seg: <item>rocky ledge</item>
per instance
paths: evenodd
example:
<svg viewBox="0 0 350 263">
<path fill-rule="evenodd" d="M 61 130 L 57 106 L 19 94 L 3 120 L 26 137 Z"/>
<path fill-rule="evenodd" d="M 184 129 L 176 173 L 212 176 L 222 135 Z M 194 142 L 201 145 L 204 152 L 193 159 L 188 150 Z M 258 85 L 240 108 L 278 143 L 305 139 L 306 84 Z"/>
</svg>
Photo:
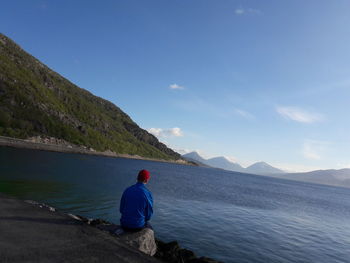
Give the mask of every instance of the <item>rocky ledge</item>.
<svg viewBox="0 0 350 263">
<path fill-rule="evenodd" d="M 90 219 L 77 215 L 69 215 L 76 219 L 95 227 L 101 230 L 108 232 L 122 240 L 129 245 L 141 251 L 146 254 L 153 256 L 159 260 L 163 262 L 172 263 L 218 263 L 220 262 L 208 257 L 197 257 L 193 251 L 187 249 L 181 248 L 177 241 L 174 241 L 167 243 L 155 238 L 154 235 L 154 231 L 148 228 L 142 230 L 142 231 L 134 233 L 126 233 L 121 229 L 119 225 L 116 225 L 104 220 L 100 219 Z"/>
<path fill-rule="evenodd" d="M 107 262 L 134 263 L 144 262 L 153 263 L 159 262 L 158 260 L 137 250 L 119 239 L 94 227 L 88 225 L 56 210 L 48 206 L 31 202 L 24 202 L 20 200 L 0 194 L 0 262 L 14 263 L 31 262 L 48 262 L 52 263 L 65 262 L 82 262 L 86 263 Z"/>
<path fill-rule="evenodd" d="M 174 263 L 216 263 L 213 259 L 202 257 L 198 258 L 191 250 L 182 249 L 176 241 L 167 243 L 155 239 L 153 230 L 148 229 L 135 233 L 123 233 L 119 226 L 100 219 L 89 219 L 76 215 L 62 213 L 47 205 L 28 200 L 24 202 L 0 193 L 0 256 L 1 262 L 15 263 L 24 262 L 82 262 L 86 263 L 95 262 L 122 262 L 133 263 L 144 262 L 155 263 L 160 261 Z"/>
</svg>

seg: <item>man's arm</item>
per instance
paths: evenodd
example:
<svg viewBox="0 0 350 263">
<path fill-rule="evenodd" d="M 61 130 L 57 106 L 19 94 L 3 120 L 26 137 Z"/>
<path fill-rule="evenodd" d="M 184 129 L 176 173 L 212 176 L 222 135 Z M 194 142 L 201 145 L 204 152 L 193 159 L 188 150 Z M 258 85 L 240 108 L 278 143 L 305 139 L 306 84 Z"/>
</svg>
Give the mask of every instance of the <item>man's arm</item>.
<svg viewBox="0 0 350 263">
<path fill-rule="evenodd" d="M 151 193 L 148 194 L 150 195 L 146 195 L 147 199 L 146 202 L 147 200 L 146 207 L 145 216 L 145 220 L 146 222 L 150 220 L 153 214 L 153 198 Z"/>
<path fill-rule="evenodd" d="M 119 210 L 121 214 L 123 210 L 124 210 L 125 204 L 125 192 L 124 192 L 121 199 L 120 204 Z"/>
</svg>

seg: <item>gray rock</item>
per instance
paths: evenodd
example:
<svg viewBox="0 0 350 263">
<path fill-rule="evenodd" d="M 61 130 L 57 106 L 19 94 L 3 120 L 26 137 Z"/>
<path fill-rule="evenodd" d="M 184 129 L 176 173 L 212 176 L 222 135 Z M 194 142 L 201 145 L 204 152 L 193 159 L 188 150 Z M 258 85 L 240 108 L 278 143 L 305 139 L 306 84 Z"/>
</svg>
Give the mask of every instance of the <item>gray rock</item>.
<svg viewBox="0 0 350 263">
<path fill-rule="evenodd" d="M 118 235 L 121 240 L 122 240 L 131 246 L 151 256 L 155 255 L 156 251 L 157 251 L 157 247 L 154 236 L 154 232 L 151 228 L 146 228 L 138 232 L 125 232 L 122 234 Z"/>
<path fill-rule="evenodd" d="M 154 231 L 149 228 L 142 229 L 141 231 L 135 232 L 127 232 L 122 229 L 120 225 L 112 224 L 100 219 L 96 219 L 92 220 L 89 220 L 89 224 L 101 230 L 108 232 L 124 242 L 125 243 L 131 246 L 148 255 L 153 256 L 157 253 L 157 247 L 154 235 Z"/>
<path fill-rule="evenodd" d="M 148 255 L 153 256 L 157 253 L 157 247 L 154 235 L 154 231 L 150 228 L 146 228 L 140 231 L 136 232 L 126 232 L 122 229 L 120 225 L 113 224 L 101 219 L 88 219 L 78 215 L 72 216 L 77 220 L 82 221 L 86 223 L 103 231 L 109 232 L 111 234 L 115 236 L 123 242 L 130 246 L 131 246 Z"/>
</svg>

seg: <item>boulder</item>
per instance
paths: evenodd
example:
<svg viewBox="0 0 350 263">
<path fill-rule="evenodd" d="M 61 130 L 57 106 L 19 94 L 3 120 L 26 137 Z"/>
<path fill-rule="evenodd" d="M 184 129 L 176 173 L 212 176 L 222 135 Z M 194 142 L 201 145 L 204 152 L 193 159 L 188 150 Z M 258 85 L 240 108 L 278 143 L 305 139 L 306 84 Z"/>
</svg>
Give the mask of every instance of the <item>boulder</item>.
<svg viewBox="0 0 350 263">
<path fill-rule="evenodd" d="M 137 232 L 127 232 L 122 229 L 120 225 L 116 225 L 104 220 L 100 219 L 90 219 L 77 215 L 69 215 L 77 220 L 81 221 L 99 229 L 108 232 L 124 242 L 125 243 L 131 246 L 148 255 L 153 256 L 157 253 L 157 247 L 154 235 L 154 231 L 149 228 L 145 228 Z"/>
<path fill-rule="evenodd" d="M 117 229 L 118 237 L 126 243 L 133 247 L 134 247 L 142 252 L 151 256 L 154 256 L 157 250 L 157 246 L 155 241 L 154 232 L 151 228 L 145 228 L 140 231 L 136 232 L 127 232 L 119 233 L 122 231 L 118 230 Z"/>
<path fill-rule="evenodd" d="M 99 229 L 108 232 L 125 243 L 148 255 L 153 256 L 159 260 L 163 262 L 172 263 L 222 263 L 211 258 L 205 257 L 197 257 L 193 251 L 187 249 L 181 248 L 178 242 L 174 241 L 167 243 L 160 241 L 162 240 L 155 239 L 153 230 L 149 228 L 145 228 L 137 232 L 127 232 L 122 229 L 120 225 L 116 225 L 104 220 L 100 219 L 90 219 L 77 215 L 69 215 L 77 220 L 81 221 Z"/>
<path fill-rule="evenodd" d="M 142 252 L 151 256 L 155 255 L 157 251 L 157 247 L 154 235 L 154 231 L 149 228 L 145 228 L 137 232 L 127 232 L 122 229 L 119 225 L 112 224 L 100 219 L 96 219 L 94 220 L 89 220 L 88 223 L 93 226 L 98 228 L 101 230 L 106 231 L 110 233 L 127 244 L 137 249 Z"/>
</svg>

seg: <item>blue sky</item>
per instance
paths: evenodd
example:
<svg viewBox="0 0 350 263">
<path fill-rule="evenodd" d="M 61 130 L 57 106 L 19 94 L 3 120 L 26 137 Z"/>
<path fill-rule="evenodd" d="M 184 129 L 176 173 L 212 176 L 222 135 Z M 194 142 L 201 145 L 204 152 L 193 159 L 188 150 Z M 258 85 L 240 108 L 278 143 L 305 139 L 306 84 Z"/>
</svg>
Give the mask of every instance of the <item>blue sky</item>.
<svg viewBox="0 0 350 263">
<path fill-rule="evenodd" d="M 206 157 L 223 155 L 246 166 L 256 161 L 265 161 L 279 168 L 296 171 L 350 167 L 350 123 L 348 119 L 350 92 L 350 0 L 291 0 L 287 1 L 209 0 L 133 0 L 79 1 L 9 0 L 2 2 L 0 12 L 0 31 L 18 43 L 26 50 L 75 84 L 115 103 L 143 128 L 153 132 L 160 140 L 176 150 L 196 150 Z"/>
</svg>

